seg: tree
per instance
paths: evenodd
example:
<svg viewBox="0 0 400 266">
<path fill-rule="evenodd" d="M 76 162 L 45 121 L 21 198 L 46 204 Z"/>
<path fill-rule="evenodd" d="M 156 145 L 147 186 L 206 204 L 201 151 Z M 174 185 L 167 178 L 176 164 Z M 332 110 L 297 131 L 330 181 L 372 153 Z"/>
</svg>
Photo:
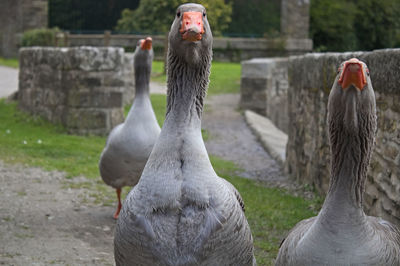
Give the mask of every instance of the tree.
<svg viewBox="0 0 400 266">
<path fill-rule="evenodd" d="M 118 22 L 115 30 L 123 32 L 135 32 L 158 33 L 163 33 L 168 32 L 175 15 L 176 8 L 181 4 L 191 2 L 186 0 L 141 0 L 138 8 L 134 11 L 127 9 L 123 10 L 121 18 Z M 220 35 L 222 31 L 228 27 L 232 11 L 231 4 L 225 4 L 223 0 L 199 0 L 197 2 L 203 5 L 207 10 L 208 19 L 214 35 Z"/>
<path fill-rule="evenodd" d="M 229 0 L 233 3 L 232 20 L 227 30 L 230 34 L 247 36 L 250 35 L 263 36 L 265 35 L 274 37 L 280 33 L 280 12 L 281 0 Z"/>
<path fill-rule="evenodd" d="M 368 50 L 395 47 L 397 39 L 396 40 L 400 23 L 400 19 L 399 15 L 400 9 L 400 2 L 397 0 L 365 0 L 361 1 L 354 1 L 358 11 L 357 17 L 354 22 L 355 35 L 357 36 L 358 44 L 358 48 L 362 50 Z"/>
<path fill-rule="evenodd" d="M 311 0 L 311 16 L 310 29 L 316 50 L 323 51 L 369 50 L 384 48 L 390 48 L 400 44 L 400 15 L 400 1 L 396 0 L 337 0 L 333 1 L 329 0 Z"/>
<path fill-rule="evenodd" d="M 355 50 L 357 42 L 353 27 L 354 21 L 356 14 L 355 5 L 347 0 L 315 0 L 311 1 L 310 16 L 310 30 L 312 38 L 314 42 L 314 46 L 317 51 L 338 51 Z"/>
<path fill-rule="evenodd" d="M 139 0 L 95 0 L 97 1 L 89 0 L 49 0 L 49 27 L 58 27 L 64 30 L 100 30 L 113 29 L 121 14 L 121 11 L 125 8 L 135 9 L 139 4 Z"/>
</svg>

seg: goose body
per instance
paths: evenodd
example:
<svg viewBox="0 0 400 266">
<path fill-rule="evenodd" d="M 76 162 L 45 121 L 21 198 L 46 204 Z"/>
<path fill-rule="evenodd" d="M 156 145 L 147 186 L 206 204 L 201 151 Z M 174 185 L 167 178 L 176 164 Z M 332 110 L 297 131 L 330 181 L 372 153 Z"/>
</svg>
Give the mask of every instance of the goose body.
<svg viewBox="0 0 400 266">
<path fill-rule="evenodd" d="M 353 58 L 343 63 L 340 68 L 329 97 L 328 108 L 328 116 L 329 134 L 331 149 L 331 180 L 329 190 L 321 210 L 317 216 L 299 222 L 290 232 L 281 245 L 275 265 L 400 265 L 400 232 L 395 226 L 382 219 L 365 215 L 362 206 L 365 179 L 373 145 L 376 128 L 376 115 L 375 98 L 367 66 L 357 59 Z"/>
<path fill-rule="evenodd" d="M 134 56 L 134 62 L 136 86 L 136 94 L 133 103 L 124 123 L 117 126 L 110 133 L 100 159 L 99 166 L 101 177 L 105 183 L 117 189 L 117 194 L 119 203 L 115 218 L 117 218 L 121 207 L 120 198 L 120 194 L 122 187 L 136 185 L 141 175 L 148 158 L 159 135 L 160 129 L 153 110 L 149 96 L 149 83 L 153 53 L 151 46 L 151 37 L 138 42 Z"/>
<path fill-rule="evenodd" d="M 238 192 L 229 182 L 217 176 L 210 162 L 201 134 L 201 117 L 205 93 L 208 83 L 211 55 L 212 37 L 203 6 L 195 4 L 184 4 L 177 9 L 177 15 L 172 25 L 169 37 L 168 70 L 168 97 L 166 118 L 160 136 L 155 145 L 138 184 L 128 194 L 116 227 L 114 243 L 116 265 L 253 265 L 254 261 L 252 238 L 250 230 L 242 208 L 243 203 Z M 200 25 L 197 29 L 185 28 L 187 16 L 198 25 L 203 24 L 204 30 Z"/>
</svg>

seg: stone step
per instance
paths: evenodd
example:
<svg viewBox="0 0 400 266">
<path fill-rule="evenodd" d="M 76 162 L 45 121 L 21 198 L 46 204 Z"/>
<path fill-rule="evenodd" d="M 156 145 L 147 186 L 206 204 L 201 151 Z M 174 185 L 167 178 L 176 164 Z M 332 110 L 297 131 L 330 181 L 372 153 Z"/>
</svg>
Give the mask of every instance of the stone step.
<svg viewBox="0 0 400 266">
<path fill-rule="evenodd" d="M 244 114 L 246 122 L 253 132 L 261 142 L 263 146 L 266 150 L 276 161 L 282 165 L 285 161 L 286 155 L 286 148 L 288 137 L 285 133 L 276 127 L 269 119 L 254 112 L 247 109 Z"/>
</svg>

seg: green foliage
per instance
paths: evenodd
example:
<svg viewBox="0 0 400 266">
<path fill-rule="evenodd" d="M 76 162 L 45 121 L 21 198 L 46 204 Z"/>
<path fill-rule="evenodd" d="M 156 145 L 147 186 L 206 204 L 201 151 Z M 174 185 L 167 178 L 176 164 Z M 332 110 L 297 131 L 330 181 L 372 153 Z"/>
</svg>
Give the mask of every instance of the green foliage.
<svg viewBox="0 0 400 266">
<path fill-rule="evenodd" d="M 0 57 L 0 65 L 14 68 L 18 68 L 19 66 L 19 64 L 18 59 L 14 58 L 4 58 Z"/>
<path fill-rule="evenodd" d="M 46 28 L 37 28 L 39 29 L 34 29 L 26 31 L 23 34 L 21 44 L 23 47 L 30 46 L 54 46 L 56 43 L 56 34 L 60 32 L 61 31 L 57 28 L 48 29 Z"/>
<path fill-rule="evenodd" d="M 397 0 L 365 0 L 361 1 L 353 0 L 337 0 L 333 1 L 329 0 L 311 0 L 310 21 L 310 28 L 315 47 L 317 51 L 336 51 L 359 50 L 368 50 L 394 47 L 399 40 L 400 34 L 399 28 L 400 24 L 400 16 L 398 16 L 400 9 L 400 2 Z"/>
<path fill-rule="evenodd" d="M 357 16 L 354 21 L 354 31 L 358 41 L 358 49 L 365 50 L 370 50 L 384 48 L 390 48 L 400 45 L 400 40 L 396 35 L 400 33 L 400 1 L 396 0 L 369 0 L 357 1 L 353 0 L 356 6 Z"/>
<path fill-rule="evenodd" d="M 212 63 L 210 81 L 208 92 L 211 95 L 215 94 L 232 93 L 238 93 L 240 89 L 240 79 L 241 67 L 240 63 L 213 62 Z M 163 61 L 153 61 L 152 74 L 152 81 L 164 83 L 166 82 L 166 76 L 163 72 Z"/>
<path fill-rule="evenodd" d="M 281 0 L 231 0 L 233 5 L 232 20 L 227 30 L 230 34 L 235 33 L 239 35 L 250 35 L 276 37 L 280 31 L 280 12 Z"/>
<path fill-rule="evenodd" d="M 102 31 L 107 29 L 111 30 L 115 25 L 120 16 L 123 9 L 127 8 L 136 9 L 139 3 L 139 0 L 95 0 L 97 1 L 89 0 L 49 0 L 49 26 L 52 27 L 56 26 L 64 30 L 100 30 Z"/>
<path fill-rule="evenodd" d="M 168 32 L 175 15 L 176 8 L 181 4 L 191 2 L 186 0 L 141 0 L 138 8 L 134 11 L 127 9 L 123 10 L 121 18 L 118 22 L 115 30 L 123 32 L 137 32 L 160 33 L 164 33 Z M 220 35 L 222 31 L 226 29 L 230 21 L 230 17 L 232 9 L 230 4 L 225 4 L 223 0 L 200 0 L 196 2 L 205 6 L 207 10 L 208 18 L 212 31 L 214 35 Z"/>
<path fill-rule="evenodd" d="M 355 6 L 352 2 L 345 0 L 339 0 L 335 1 L 327 0 L 316 0 L 311 1 L 310 20 L 310 25 L 311 35 L 313 39 L 315 49 L 319 51 L 337 51 L 354 50 L 356 47 L 356 37 L 353 28 L 353 22 L 356 15 Z"/>
</svg>

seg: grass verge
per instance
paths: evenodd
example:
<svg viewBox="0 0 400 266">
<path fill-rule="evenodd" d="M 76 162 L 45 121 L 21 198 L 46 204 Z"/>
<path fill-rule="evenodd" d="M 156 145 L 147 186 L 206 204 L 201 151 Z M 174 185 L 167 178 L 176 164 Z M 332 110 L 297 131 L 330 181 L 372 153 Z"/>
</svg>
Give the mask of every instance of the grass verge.
<svg viewBox="0 0 400 266">
<path fill-rule="evenodd" d="M 232 175 L 239 170 L 234 163 L 211 155 L 210 157 L 212 164 L 218 175 L 226 179 L 234 185 L 240 193 L 245 203 L 246 212 L 245 213 L 253 235 L 257 265 L 273 265 L 279 249 L 279 245 L 290 229 L 298 222 L 309 217 L 316 215 L 321 205 L 321 199 L 307 200 L 300 197 L 291 196 L 289 192 L 282 189 L 270 188 L 259 182 Z"/>
<path fill-rule="evenodd" d="M 10 58 L 10 59 L 0 57 L 0 65 L 14 68 L 18 68 L 19 66 L 18 59 L 14 58 Z"/>
<path fill-rule="evenodd" d="M 215 94 L 230 93 L 238 93 L 240 89 L 240 81 L 241 67 L 240 63 L 213 62 L 211 69 L 210 82 L 208 92 L 211 95 Z M 166 77 L 163 73 L 163 61 L 153 61 L 152 72 L 152 81 L 163 83 L 167 82 L 166 81 Z"/>
<path fill-rule="evenodd" d="M 106 137 L 89 136 L 85 137 L 68 135 L 63 127 L 54 125 L 44 120 L 30 116 L 17 110 L 15 103 L 7 103 L 0 99 L 0 158 L 7 162 L 13 162 L 42 167 L 47 170 L 58 170 L 66 172 L 68 177 L 64 182 L 65 187 L 72 188 L 81 188 L 90 190 L 81 202 L 88 203 L 110 205 L 114 206 L 116 199 L 114 190 L 104 184 L 99 176 L 98 167 L 98 160 L 105 143 Z M 320 204 L 298 197 L 294 197 L 284 190 L 268 188 L 261 184 L 254 181 L 234 176 L 238 169 L 235 164 L 214 156 L 210 156 L 212 164 L 217 173 L 232 183 L 242 195 L 246 205 L 246 215 L 253 233 L 258 265 L 272 265 L 277 253 L 280 241 L 286 234 L 298 221 L 316 214 L 315 206 Z M 151 98 L 155 112 L 160 123 L 162 124 L 165 112 L 165 95 L 152 95 Z M 84 181 L 70 177 L 83 176 L 87 177 Z M 129 189 L 124 188 L 123 194 L 125 197 Z"/>
</svg>

